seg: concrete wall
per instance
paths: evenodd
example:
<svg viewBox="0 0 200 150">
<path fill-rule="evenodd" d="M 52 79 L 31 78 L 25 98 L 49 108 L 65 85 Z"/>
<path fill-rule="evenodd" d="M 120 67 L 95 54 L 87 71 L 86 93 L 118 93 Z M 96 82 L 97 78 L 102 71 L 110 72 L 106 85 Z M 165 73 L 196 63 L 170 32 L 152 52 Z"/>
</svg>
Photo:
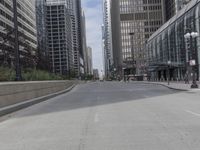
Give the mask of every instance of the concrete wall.
<svg viewBox="0 0 200 150">
<path fill-rule="evenodd" d="M 72 86 L 75 82 L 71 81 L 43 81 L 41 82 L 37 81 L 35 82 L 16 82 L 0 83 L 0 108 L 2 108 L 6 106 L 12 105 L 17 103 L 22 102 L 35 98 L 58 92 L 66 89 Z"/>
</svg>

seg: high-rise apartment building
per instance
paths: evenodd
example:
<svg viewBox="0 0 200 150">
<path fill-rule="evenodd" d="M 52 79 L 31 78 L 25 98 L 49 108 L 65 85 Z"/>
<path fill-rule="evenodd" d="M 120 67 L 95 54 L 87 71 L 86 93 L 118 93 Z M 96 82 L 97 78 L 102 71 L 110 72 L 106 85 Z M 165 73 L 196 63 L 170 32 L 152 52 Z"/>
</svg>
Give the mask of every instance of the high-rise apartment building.
<svg viewBox="0 0 200 150">
<path fill-rule="evenodd" d="M 37 42 L 36 23 L 35 0 L 28 0 L 24 1 L 18 0 L 17 3 L 18 19 L 19 43 L 19 47 L 22 65 L 25 66 L 31 67 L 35 62 L 34 63 L 34 59 L 36 56 Z M 0 34 L 0 62 L 1 64 L 6 62 L 8 64 L 12 66 L 15 57 L 14 56 L 15 51 L 13 47 L 14 24 L 13 19 L 13 1 L 11 0 L 1 0 L 0 3 Z"/>
<path fill-rule="evenodd" d="M 110 0 L 103 0 L 103 21 L 102 32 L 103 48 L 104 64 L 105 77 L 110 78 L 112 76 L 112 72 L 114 71 L 113 61 L 113 57 L 112 40 L 112 34 L 111 21 L 111 17 Z"/>
<path fill-rule="evenodd" d="M 82 23 L 82 15 L 81 0 L 71 0 L 73 8 L 73 12 L 75 24 L 74 26 L 75 28 L 73 30 L 74 34 L 76 34 L 76 38 L 72 39 L 76 42 L 76 48 L 74 50 L 74 70 L 78 77 L 79 76 L 80 76 L 84 74 L 84 54 L 82 36 L 83 38 L 82 32 L 83 34 Z"/>
<path fill-rule="evenodd" d="M 146 50 L 145 46 L 148 39 L 163 23 L 164 22 L 163 15 L 163 1 L 161 0 L 120 0 L 120 9 L 121 39 L 123 62 L 124 73 L 127 74 L 134 74 L 141 75 L 145 73 L 146 71 Z"/>
<path fill-rule="evenodd" d="M 83 48 L 82 43 L 83 45 L 82 38 L 82 25 L 81 23 L 82 19 L 81 14 L 82 16 L 81 7 L 81 0 L 63 0 L 65 1 L 67 5 L 69 10 L 70 10 L 71 20 L 71 25 L 72 37 L 73 55 L 73 59 L 74 63 L 73 65 L 74 71 L 77 77 L 82 76 L 80 75 L 84 74 L 84 59 Z"/>
<path fill-rule="evenodd" d="M 57 36 L 57 38 L 61 39 L 56 42 L 56 38 L 55 41 L 58 45 L 60 42 L 59 50 L 60 48 L 59 52 L 64 47 L 60 46 L 65 42 L 65 48 L 70 49 L 69 55 L 69 59 L 65 61 L 72 62 L 72 67 L 70 64 L 67 68 L 72 68 L 70 70 L 78 77 L 83 74 L 84 74 L 84 61 L 82 35 L 82 28 L 81 7 L 81 1 L 79 0 L 36 0 L 38 1 L 36 6 L 37 10 L 38 30 L 38 39 L 40 39 L 40 43 L 44 42 L 45 40 L 45 36 L 44 36 L 46 31 L 46 36 L 48 40 L 48 46 L 50 41 L 52 43 L 51 36 Z M 56 69 L 55 67 L 55 63 L 56 59 L 54 61 L 50 61 L 50 65 L 51 69 L 52 70 L 57 73 L 58 72 L 63 74 L 63 67 L 60 67 L 64 65 L 62 65 Z M 51 60 L 56 55 L 52 56 L 52 46 L 48 47 L 46 51 L 47 51 L 48 59 Z M 65 23 L 61 28 L 59 20 L 61 18 L 61 19 L 66 18 Z M 58 35 L 49 35 L 54 33 L 57 28 L 56 25 L 60 27 L 57 31 Z M 53 6 L 57 6 L 55 5 L 64 5 L 58 7 L 53 10 Z M 61 32 L 64 32 L 64 30 L 66 35 L 62 35 Z M 45 27 L 41 28 L 44 22 L 45 26 Z M 55 24 L 52 24 L 56 22 L 55 26 L 52 26 Z M 44 48 L 39 48 L 43 50 L 44 52 Z M 44 17 L 41 17 L 42 13 Z M 65 70 L 64 72 L 66 72 L 66 67 L 64 70 Z M 59 10 L 62 9 L 61 11 Z M 66 56 L 61 56 L 64 57 Z"/>
<path fill-rule="evenodd" d="M 72 44 L 71 23 L 71 18 L 70 9 L 68 9 L 69 5 L 67 5 L 66 1 L 63 1 L 47 0 L 46 5 L 46 23 L 48 47 L 49 58 L 50 64 L 54 73 L 57 73 L 65 75 L 70 75 L 70 74 L 73 69 L 73 53 Z"/>
</svg>

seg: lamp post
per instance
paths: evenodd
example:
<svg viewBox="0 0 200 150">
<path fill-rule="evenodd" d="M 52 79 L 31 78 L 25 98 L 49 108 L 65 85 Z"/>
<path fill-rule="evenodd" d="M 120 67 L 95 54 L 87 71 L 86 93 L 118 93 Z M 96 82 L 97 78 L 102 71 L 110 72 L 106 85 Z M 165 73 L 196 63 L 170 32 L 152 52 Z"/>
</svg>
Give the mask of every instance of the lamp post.
<svg viewBox="0 0 200 150">
<path fill-rule="evenodd" d="M 133 43 L 134 37 L 133 39 L 134 33 L 132 32 L 130 33 L 129 34 L 131 38 L 131 51 L 132 63 L 133 67 L 132 65 L 133 69 L 132 67 L 133 71 L 132 69 L 132 74 L 134 74 L 134 66 L 135 62 L 134 57 L 134 50 Z"/>
<path fill-rule="evenodd" d="M 19 45 L 18 36 L 19 38 L 18 31 L 18 22 L 17 15 L 18 17 L 17 8 L 17 4 L 16 0 L 13 0 L 13 11 L 14 17 L 13 15 L 14 19 L 14 25 L 15 41 L 15 45 L 14 43 L 15 47 L 14 45 L 15 53 L 15 64 L 16 76 L 15 80 L 17 81 L 21 81 L 22 79 L 21 73 L 20 58 L 19 49 Z"/>
<path fill-rule="evenodd" d="M 125 69 L 127 68 L 122 68 L 123 72 L 123 79 L 126 83 L 126 78 Z"/>
<path fill-rule="evenodd" d="M 117 77 L 116 79 L 116 73 L 117 69 L 115 68 L 113 68 L 113 76 L 116 81 Z"/>
<path fill-rule="evenodd" d="M 170 60 L 167 62 L 168 66 L 168 80 L 167 78 L 168 82 L 168 86 L 170 83 L 170 71 L 171 61 Z"/>
<path fill-rule="evenodd" d="M 191 87 L 192 88 L 198 88 L 197 82 L 196 79 L 196 75 L 195 66 L 197 65 L 196 62 L 196 57 L 193 53 L 194 49 L 193 48 L 193 39 L 197 38 L 199 36 L 198 32 L 193 32 L 189 33 L 189 32 L 185 34 L 184 37 L 185 39 L 189 39 L 190 41 L 190 51 L 189 60 L 189 64 L 192 68 L 192 73 L 193 81 Z"/>
</svg>

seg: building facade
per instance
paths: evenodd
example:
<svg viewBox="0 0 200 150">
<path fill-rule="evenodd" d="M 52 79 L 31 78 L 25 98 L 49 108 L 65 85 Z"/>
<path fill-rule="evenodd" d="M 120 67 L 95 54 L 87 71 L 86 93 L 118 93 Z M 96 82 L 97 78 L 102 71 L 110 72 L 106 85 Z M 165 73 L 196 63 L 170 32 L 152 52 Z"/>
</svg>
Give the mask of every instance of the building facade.
<svg viewBox="0 0 200 150">
<path fill-rule="evenodd" d="M 86 74 L 84 75 L 89 74 L 87 62 L 88 62 L 88 59 L 87 46 L 86 32 L 86 28 L 85 15 L 84 11 L 82 11 L 82 31 L 81 29 L 82 33 L 82 46 L 83 50 L 84 64 L 84 74 Z"/>
<path fill-rule="evenodd" d="M 36 0 L 36 17 L 37 33 L 38 49 L 38 57 L 39 61 L 38 64 L 38 68 L 48 70 L 50 70 L 50 66 L 48 64 L 48 55 L 47 42 L 46 19 L 46 0 Z"/>
<path fill-rule="evenodd" d="M 84 61 L 82 41 L 82 27 L 81 4 L 81 0 L 37 0 L 36 6 L 37 10 L 38 37 L 39 41 L 38 42 L 39 48 L 44 56 L 45 47 L 47 54 L 48 58 L 46 59 L 49 63 L 49 69 L 56 73 L 66 74 L 66 70 L 72 74 L 72 76 L 77 77 L 77 78 L 84 74 Z M 52 49 L 52 40 L 54 43 L 56 45 L 57 42 L 58 47 Z M 64 52 L 65 47 L 67 49 L 68 53 L 64 56 L 61 54 L 66 52 Z M 58 58 L 55 59 L 54 57 L 58 57 L 58 52 L 60 59 L 64 59 L 66 56 L 66 60 L 59 60 Z M 53 10 L 53 6 L 62 5 L 64 6 L 59 6 Z M 57 54 L 53 54 L 52 50 L 55 50 Z M 61 63 L 58 66 L 58 60 Z M 68 65 L 64 68 L 65 63 Z M 48 44 L 45 44 L 45 39 Z M 45 33 L 46 34 L 46 40 L 45 38 Z M 64 25 L 63 20 L 65 20 Z M 43 23 L 45 25 L 43 28 Z M 56 25 L 59 26 L 60 27 L 56 27 Z M 62 61 L 64 61 L 63 65 Z M 47 45 L 48 47 L 44 46 Z M 57 34 L 56 32 L 57 29 Z M 69 56 L 68 54 L 69 51 Z"/>
<path fill-rule="evenodd" d="M 196 32 L 200 33 L 200 0 L 192 0 L 189 4 L 185 6 L 172 18 L 166 23 L 149 38 L 147 45 L 148 54 L 149 68 L 149 72 L 153 80 L 167 80 L 168 77 L 172 80 L 183 80 L 186 76 L 190 76 L 193 71 L 197 74 L 197 79 L 199 79 L 200 73 L 200 46 L 199 48 L 200 42 L 200 38 L 199 36 L 195 38 L 190 38 L 189 40 L 185 38 L 185 34 L 188 33 Z M 193 68 L 190 63 L 193 59 L 195 62 Z"/>
<path fill-rule="evenodd" d="M 146 43 L 149 37 L 164 23 L 163 9 L 163 1 L 161 0 L 120 0 L 120 8 L 121 40 L 122 50 L 123 64 L 124 74 L 142 75 L 146 73 L 146 63 L 147 65 L 146 57 L 147 59 L 146 52 Z"/>
<path fill-rule="evenodd" d="M 35 0 L 28 0 L 24 1 L 18 0 L 17 2 L 18 20 L 19 42 L 19 46 L 21 61 L 23 66 L 26 67 L 32 67 L 36 65 L 37 53 L 36 48 L 37 50 L 37 38 L 36 23 Z M 0 3 L 0 12 L 1 10 L 0 17 L 0 64 L 6 64 L 10 66 L 13 66 L 14 58 L 15 51 L 13 47 L 14 26 L 13 17 L 13 5 L 12 0 L 1 0 Z"/>
<path fill-rule="evenodd" d="M 122 69 L 122 50 L 121 35 L 120 18 L 120 0 L 112 0 L 110 1 L 110 5 L 111 23 L 111 27 L 112 43 L 113 59 L 114 69 L 113 67 L 114 73 L 114 74 L 122 77 L 123 76 Z"/>
<path fill-rule="evenodd" d="M 82 46 L 83 42 L 82 40 L 83 40 L 82 36 L 83 38 L 82 32 L 83 34 L 82 23 L 82 15 L 81 0 L 71 0 L 73 7 L 73 12 L 75 23 L 75 25 L 73 31 L 76 35 L 76 39 L 73 40 L 76 41 L 76 49 L 74 51 L 74 68 L 75 72 L 77 75 L 78 76 L 83 76 L 84 74 L 84 53 L 83 44 Z"/>
<path fill-rule="evenodd" d="M 103 0 L 103 22 L 102 31 L 103 39 L 102 37 L 103 47 L 104 64 L 104 69 L 106 79 L 107 78 L 111 78 L 112 74 L 114 70 L 113 54 L 112 43 L 112 36 L 111 19 L 111 5 L 110 0 Z"/>
<path fill-rule="evenodd" d="M 171 18 L 180 10 L 189 2 L 192 0 L 164 0 L 164 9 L 165 21 L 167 21 Z"/>
<path fill-rule="evenodd" d="M 88 75 L 93 75 L 93 66 L 92 53 L 92 48 L 91 47 L 87 47 L 87 65 L 88 71 Z"/>
<path fill-rule="evenodd" d="M 72 42 L 71 21 L 71 17 L 70 10 L 67 8 L 69 7 L 66 2 L 67 1 L 61 1 L 47 0 L 46 5 L 46 11 L 47 9 L 46 16 L 46 22 L 48 49 L 49 61 L 50 65 L 52 68 L 52 72 L 64 75 L 70 75 L 73 70 L 73 55 Z"/>
</svg>

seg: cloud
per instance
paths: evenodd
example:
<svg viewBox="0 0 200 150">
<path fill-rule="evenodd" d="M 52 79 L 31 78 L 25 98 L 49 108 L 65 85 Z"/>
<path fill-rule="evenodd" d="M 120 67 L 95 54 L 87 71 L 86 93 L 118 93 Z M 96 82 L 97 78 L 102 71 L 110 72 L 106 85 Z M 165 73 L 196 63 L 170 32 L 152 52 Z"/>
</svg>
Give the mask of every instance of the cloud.
<svg viewBox="0 0 200 150">
<path fill-rule="evenodd" d="M 97 69 L 102 70 L 103 66 L 103 60 L 102 53 L 103 55 L 102 48 L 102 32 L 101 28 L 102 22 L 102 1 L 100 0 L 82 0 L 82 6 L 85 12 L 86 20 L 86 26 L 87 42 L 88 46 L 92 47 L 93 51 L 93 67 L 95 68 L 99 68 Z"/>
</svg>

